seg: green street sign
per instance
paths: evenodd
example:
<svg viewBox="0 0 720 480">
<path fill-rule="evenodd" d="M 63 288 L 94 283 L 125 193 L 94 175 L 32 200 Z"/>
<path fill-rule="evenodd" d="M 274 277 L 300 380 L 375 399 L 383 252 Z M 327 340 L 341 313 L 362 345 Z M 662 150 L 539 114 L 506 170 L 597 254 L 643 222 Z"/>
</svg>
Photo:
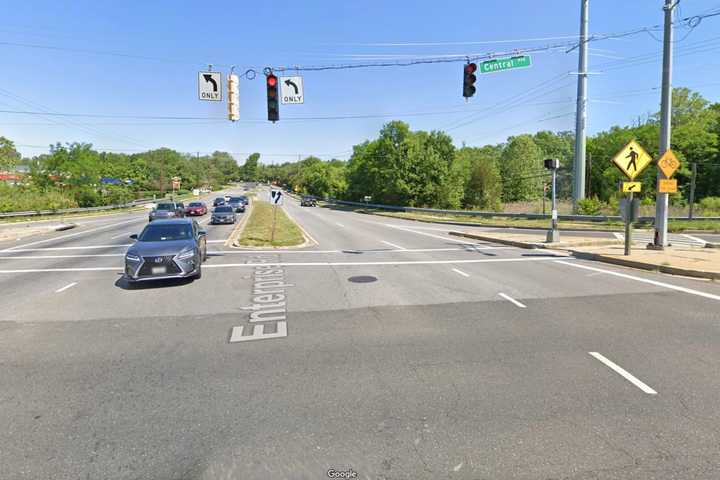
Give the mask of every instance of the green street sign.
<svg viewBox="0 0 720 480">
<path fill-rule="evenodd" d="M 492 73 L 504 70 L 519 68 L 527 68 L 531 66 L 531 58 L 528 54 L 527 55 L 519 56 L 495 59 L 483 62 L 479 64 L 480 70 L 479 68 L 480 73 Z"/>
</svg>

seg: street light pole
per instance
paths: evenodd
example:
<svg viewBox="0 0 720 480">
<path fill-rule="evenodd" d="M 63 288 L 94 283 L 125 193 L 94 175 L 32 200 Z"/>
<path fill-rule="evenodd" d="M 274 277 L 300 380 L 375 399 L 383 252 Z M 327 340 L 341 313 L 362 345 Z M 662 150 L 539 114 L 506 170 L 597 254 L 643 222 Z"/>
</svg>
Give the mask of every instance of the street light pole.
<svg viewBox="0 0 720 480">
<path fill-rule="evenodd" d="M 672 90 L 672 43 L 673 39 L 672 16 L 674 8 L 679 0 L 664 0 L 664 31 L 661 106 L 661 125 L 659 151 L 660 156 L 670 149 L 671 143 Z M 667 236 L 668 202 L 669 194 L 657 192 L 656 197 L 655 231 L 653 244 L 653 248 L 662 249 L 668 245 Z M 659 168 L 656 175 L 658 180 L 666 178 Z"/>
</svg>

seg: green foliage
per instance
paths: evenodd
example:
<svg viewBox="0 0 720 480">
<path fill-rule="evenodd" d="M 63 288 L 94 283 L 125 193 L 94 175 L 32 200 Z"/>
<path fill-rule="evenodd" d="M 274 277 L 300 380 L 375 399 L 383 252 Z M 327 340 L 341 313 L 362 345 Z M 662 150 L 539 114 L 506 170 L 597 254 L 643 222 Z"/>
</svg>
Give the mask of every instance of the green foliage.
<svg viewBox="0 0 720 480">
<path fill-rule="evenodd" d="M 492 210 L 499 210 L 501 206 L 501 200 L 502 184 L 498 164 L 501 151 L 499 147 L 486 146 L 481 148 L 473 148 L 465 147 L 456 151 L 455 161 L 453 165 L 453 172 L 460 176 L 463 182 L 464 194 L 462 201 L 463 207 L 471 209 Z"/>
<path fill-rule="evenodd" d="M 702 215 L 707 216 L 720 216 L 720 197 L 706 197 L 699 201 L 699 205 L 702 211 Z"/>
<path fill-rule="evenodd" d="M 0 171 L 6 171 L 14 169 L 20 159 L 20 155 L 15 148 L 14 143 L 8 139 L 0 135 Z"/>
<path fill-rule="evenodd" d="M 78 206 L 77 202 L 71 197 L 59 190 L 55 189 L 51 189 L 44 191 L 40 191 L 35 189 L 17 186 L 10 186 L 0 183 L 0 212 L 32 211 L 45 210 L 54 210 L 66 208 L 73 208 Z"/>
<path fill-rule="evenodd" d="M 542 152 L 530 135 L 520 135 L 515 137 L 511 137 L 500 158 L 500 169 L 503 183 L 502 188 L 502 199 L 507 202 L 514 201 L 529 200 L 540 198 L 542 194 L 542 176 L 545 172 L 542 163 Z"/>
<path fill-rule="evenodd" d="M 591 198 L 585 198 L 578 201 L 578 214 L 583 215 L 596 215 L 600 214 L 604 205 L 596 196 Z"/>
<path fill-rule="evenodd" d="M 258 180 L 258 164 L 260 157 L 260 153 L 252 153 L 246 160 L 244 164 L 241 168 L 241 175 L 244 180 L 250 182 L 254 182 Z"/>
</svg>

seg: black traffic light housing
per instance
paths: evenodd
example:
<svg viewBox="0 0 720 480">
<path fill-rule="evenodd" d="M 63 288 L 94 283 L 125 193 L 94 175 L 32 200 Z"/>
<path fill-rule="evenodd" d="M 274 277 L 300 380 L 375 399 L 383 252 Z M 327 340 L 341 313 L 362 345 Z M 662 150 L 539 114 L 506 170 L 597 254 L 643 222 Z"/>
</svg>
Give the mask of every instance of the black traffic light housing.
<svg viewBox="0 0 720 480">
<path fill-rule="evenodd" d="M 279 83 L 278 77 L 271 73 L 266 75 L 267 94 L 267 98 L 268 120 L 274 122 L 279 121 L 279 92 L 278 94 L 279 87 L 278 83 Z"/>
<path fill-rule="evenodd" d="M 472 97 L 476 91 L 474 84 L 476 82 L 476 78 L 475 73 L 477 69 L 477 65 L 474 63 L 468 63 L 464 65 L 463 86 L 463 96 L 466 98 Z"/>
<path fill-rule="evenodd" d="M 556 170 L 560 168 L 560 164 L 558 159 L 545 159 L 544 162 L 544 167 L 547 169 L 552 170 Z"/>
</svg>

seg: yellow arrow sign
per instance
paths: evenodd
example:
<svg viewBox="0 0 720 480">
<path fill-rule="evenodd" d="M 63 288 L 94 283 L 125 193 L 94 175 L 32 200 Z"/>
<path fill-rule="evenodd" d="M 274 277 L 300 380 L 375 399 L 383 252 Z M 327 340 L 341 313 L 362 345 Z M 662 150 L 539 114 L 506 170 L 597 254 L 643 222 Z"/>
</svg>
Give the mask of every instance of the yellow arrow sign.
<svg viewBox="0 0 720 480">
<path fill-rule="evenodd" d="M 634 140 L 632 140 L 611 160 L 630 180 L 634 180 L 634 178 L 652 162 L 652 159 L 648 153 Z"/>
<path fill-rule="evenodd" d="M 631 193 L 640 192 L 641 190 L 641 183 L 639 182 L 623 182 L 622 187 L 622 192 L 627 193 Z"/>
<path fill-rule="evenodd" d="M 658 167 L 668 179 L 672 176 L 679 167 L 680 163 L 672 151 L 673 150 L 668 149 L 660 158 L 658 161 Z"/>
<path fill-rule="evenodd" d="M 658 192 L 663 193 L 677 193 L 677 179 L 658 179 Z"/>
</svg>

